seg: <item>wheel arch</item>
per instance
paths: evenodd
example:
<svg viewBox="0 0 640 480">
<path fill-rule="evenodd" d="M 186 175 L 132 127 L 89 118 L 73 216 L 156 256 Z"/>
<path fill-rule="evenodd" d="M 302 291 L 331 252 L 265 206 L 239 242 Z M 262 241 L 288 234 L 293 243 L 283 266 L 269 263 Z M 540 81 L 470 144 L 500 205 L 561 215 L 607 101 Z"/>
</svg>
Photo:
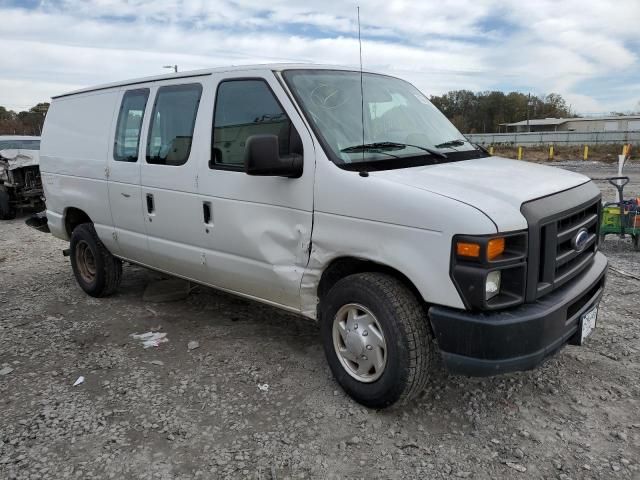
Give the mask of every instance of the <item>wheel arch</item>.
<svg viewBox="0 0 640 480">
<path fill-rule="evenodd" d="M 64 225 L 66 234 L 70 238 L 74 229 L 79 225 L 85 223 L 94 223 L 91 219 L 88 214 L 81 209 L 74 207 L 67 207 L 64 212 Z"/>
<path fill-rule="evenodd" d="M 405 274 L 393 267 L 372 260 L 350 256 L 344 256 L 333 259 L 325 268 L 322 273 L 317 287 L 318 309 L 318 314 L 317 318 L 320 318 L 320 311 L 324 298 L 333 285 L 334 285 L 340 280 L 350 275 L 355 274 L 369 272 L 385 273 L 395 278 L 412 292 L 420 302 L 425 303 L 423 297 L 418 289 L 415 285 Z"/>
</svg>

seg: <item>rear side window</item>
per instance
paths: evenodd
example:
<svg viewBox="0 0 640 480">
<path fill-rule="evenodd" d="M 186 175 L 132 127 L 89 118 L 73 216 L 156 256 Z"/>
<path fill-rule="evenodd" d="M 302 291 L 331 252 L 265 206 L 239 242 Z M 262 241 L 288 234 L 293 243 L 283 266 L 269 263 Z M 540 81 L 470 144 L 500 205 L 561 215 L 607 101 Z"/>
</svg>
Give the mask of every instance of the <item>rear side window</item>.
<svg viewBox="0 0 640 480">
<path fill-rule="evenodd" d="M 138 89 L 125 92 L 122 101 L 118 117 L 114 147 L 114 159 L 117 161 L 136 162 L 138 157 L 140 134 L 143 117 L 149 94 L 149 89 Z"/>
<path fill-rule="evenodd" d="M 148 138 L 146 158 L 147 162 L 151 164 L 178 166 L 187 162 L 190 153 L 195 122 L 202 91 L 202 84 L 189 84 L 187 85 L 166 86 L 159 88 L 156 96 L 153 113 L 151 117 L 151 126 Z"/>
<path fill-rule="evenodd" d="M 229 80 L 221 82 L 218 87 L 215 106 L 211 168 L 233 169 L 241 170 L 244 162 L 245 146 L 248 137 L 258 134 L 270 134 L 278 136 L 281 156 L 289 155 L 293 153 L 302 154 L 302 143 L 289 118 L 286 114 L 266 82 L 259 79 L 248 79 L 246 80 Z"/>
</svg>

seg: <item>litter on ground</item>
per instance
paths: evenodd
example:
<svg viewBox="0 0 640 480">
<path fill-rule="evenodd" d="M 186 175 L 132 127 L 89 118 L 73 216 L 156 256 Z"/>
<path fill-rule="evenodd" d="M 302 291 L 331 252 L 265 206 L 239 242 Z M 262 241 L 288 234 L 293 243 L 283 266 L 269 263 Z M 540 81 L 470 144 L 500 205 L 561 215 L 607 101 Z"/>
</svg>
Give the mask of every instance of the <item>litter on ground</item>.
<svg viewBox="0 0 640 480">
<path fill-rule="evenodd" d="M 83 376 L 79 376 L 77 380 L 75 381 L 73 385 L 74 387 L 79 385 L 85 382 L 85 377 Z"/>
<path fill-rule="evenodd" d="M 156 347 L 163 343 L 168 342 L 167 333 L 161 332 L 148 332 L 141 334 L 131 334 L 131 337 L 141 341 L 143 348 Z"/>
</svg>

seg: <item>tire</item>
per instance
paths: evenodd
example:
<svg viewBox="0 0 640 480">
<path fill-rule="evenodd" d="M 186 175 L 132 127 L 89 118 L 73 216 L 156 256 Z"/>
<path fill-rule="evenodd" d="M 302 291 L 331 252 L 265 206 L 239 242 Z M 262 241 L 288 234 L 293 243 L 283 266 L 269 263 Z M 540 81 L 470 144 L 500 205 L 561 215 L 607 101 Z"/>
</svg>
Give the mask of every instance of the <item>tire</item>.
<svg viewBox="0 0 640 480">
<path fill-rule="evenodd" d="M 428 381 L 430 370 L 435 365 L 433 336 L 423 304 L 406 286 L 390 275 L 378 273 L 362 273 L 348 276 L 340 280 L 331 288 L 323 302 L 321 310 L 321 332 L 324 350 L 330 367 L 336 380 L 351 397 L 362 405 L 373 408 L 384 408 L 397 403 L 406 403 L 423 391 Z M 339 350 L 353 357 L 366 359 L 361 373 L 360 366 L 340 354 Z M 375 345 L 368 353 L 377 352 L 370 361 L 365 353 L 371 346 L 370 341 Z M 384 337 L 384 348 L 379 347 L 379 333 Z M 373 363 L 374 367 L 366 372 L 367 362 Z M 376 363 L 385 365 L 380 369 L 375 367 Z M 381 351 L 385 362 L 379 362 Z M 354 319 L 349 330 L 349 318 Z M 355 352 L 364 352 L 365 356 L 359 356 Z M 362 319 L 362 326 L 356 323 Z"/>
<path fill-rule="evenodd" d="M 5 186 L 0 186 L 0 220 L 10 220 L 16 218 L 17 212 L 15 206 L 11 205 L 11 199 L 8 191 Z"/>
<path fill-rule="evenodd" d="M 121 280 L 122 272 L 122 262 L 111 254 L 98 237 L 93 225 L 89 222 L 76 226 L 72 233 L 70 244 L 70 256 L 73 272 L 80 287 L 89 295 L 95 297 L 104 297 L 110 295 L 116 291 Z"/>
<path fill-rule="evenodd" d="M 632 241 L 633 247 L 635 251 L 640 251 L 640 234 L 637 234 L 632 236 Z"/>
</svg>

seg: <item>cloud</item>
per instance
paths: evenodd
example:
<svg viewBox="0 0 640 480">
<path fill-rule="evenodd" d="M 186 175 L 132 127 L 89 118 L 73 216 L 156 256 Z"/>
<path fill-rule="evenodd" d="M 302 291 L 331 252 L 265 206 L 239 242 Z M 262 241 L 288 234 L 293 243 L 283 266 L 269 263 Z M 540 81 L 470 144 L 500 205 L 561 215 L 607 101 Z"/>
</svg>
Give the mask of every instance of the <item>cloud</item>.
<svg viewBox="0 0 640 480">
<path fill-rule="evenodd" d="M 182 70 L 237 64 L 273 62 L 307 62 L 358 65 L 356 3 L 332 0 L 314 4 L 297 0 L 273 0 L 266 4 L 261 0 L 44 0 L 34 9 L 12 7 L 0 0 L 0 64 L 3 68 L 0 95 L 0 104 L 20 107 L 81 86 L 162 73 L 162 65 L 177 63 Z M 617 1 L 614 8 L 607 0 L 578 1 L 452 0 L 421 2 L 398 0 L 372 0 L 361 7 L 364 63 L 366 67 L 406 77 L 427 94 L 440 94 L 452 89 L 519 89 L 536 93 L 560 92 L 580 111 L 632 110 L 640 99 L 637 92 L 615 78 L 618 68 L 640 79 L 638 19 L 640 15 L 640 2 L 632 0 Z"/>
</svg>

